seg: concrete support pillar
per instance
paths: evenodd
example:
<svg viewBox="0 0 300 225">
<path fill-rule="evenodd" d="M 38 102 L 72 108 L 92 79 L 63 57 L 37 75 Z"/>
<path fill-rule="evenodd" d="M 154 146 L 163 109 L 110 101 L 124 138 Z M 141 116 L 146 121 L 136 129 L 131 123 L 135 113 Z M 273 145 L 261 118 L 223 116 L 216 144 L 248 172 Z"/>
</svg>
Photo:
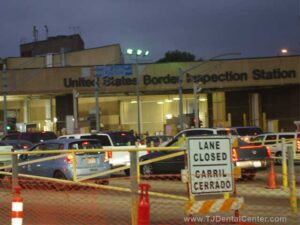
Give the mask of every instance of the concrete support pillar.
<svg viewBox="0 0 300 225">
<path fill-rule="evenodd" d="M 250 114 L 251 121 L 251 125 L 260 127 L 261 125 L 261 118 L 260 114 L 261 111 L 260 96 L 258 93 L 254 93 L 250 95 L 250 108 L 251 116 Z"/>
<path fill-rule="evenodd" d="M 53 129 L 52 112 L 52 98 L 48 99 L 46 99 L 45 102 L 45 125 L 44 130 L 47 131 L 52 131 Z"/>
<path fill-rule="evenodd" d="M 226 115 L 225 93 L 223 92 L 216 92 L 212 94 L 213 108 L 213 126 L 216 127 L 225 127 L 227 126 Z"/>
<path fill-rule="evenodd" d="M 52 119 L 52 104 L 51 97 L 50 99 L 46 99 L 45 102 L 45 116 L 46 118 L 44 119 L 49 120 L 51 121 Z"/>
<path fill-rule="evenodd" d="M 29 108 L 29 104 L 30 104 L 28 99 L 25 99 L 23 102 L 23 108 L 24 116 L 23 114 L 24 122 L 25 124 L 29 123 L 30 117 Z"/>
</svg>

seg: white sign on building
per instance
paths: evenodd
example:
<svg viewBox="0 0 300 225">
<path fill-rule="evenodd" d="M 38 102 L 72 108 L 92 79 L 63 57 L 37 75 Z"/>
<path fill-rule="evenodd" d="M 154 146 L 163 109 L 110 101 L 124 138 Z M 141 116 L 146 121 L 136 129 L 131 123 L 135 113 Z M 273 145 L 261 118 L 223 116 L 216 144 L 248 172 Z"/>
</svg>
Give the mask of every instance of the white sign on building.
<svg viewBox="0 0 300 225">
<path fill-rule="evenodd" d="M 200 136 L 198 137 L 194 137 L 188 138 L 188 148 L 189 160 L 188 158 L 189 165 L 190 187 L 191 193 L 195 195 L 206 194 L 211 193 L 211 194 L 223 192 L 233 192 L 233 176 L 232 163 L 231 142 L 229 137 L 225 136 L 206 136 L 204 137 Z"/>
</svg>

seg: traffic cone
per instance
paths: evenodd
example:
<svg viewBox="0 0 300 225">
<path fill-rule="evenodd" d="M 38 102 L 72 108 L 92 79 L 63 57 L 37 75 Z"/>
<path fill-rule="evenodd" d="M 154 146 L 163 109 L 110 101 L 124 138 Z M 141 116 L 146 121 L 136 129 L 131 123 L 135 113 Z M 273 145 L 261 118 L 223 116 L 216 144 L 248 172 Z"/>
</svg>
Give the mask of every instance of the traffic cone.
<svg viewBox="0 0 300 225">
<path fill-rule="evenodd" d="M 274 163 L 274 160 L 271 160 L 270 162 L 270 166 L 268 176 L 268 183 L 266 188 L 271 189 L 276 189 L 278 188 L 276 184 L 276 175 Z"/>
<path fill-rule="evenodd" d="M 20 186 L 16 186 L 15 189 L 16 192 L 15 195 L 12 200 L 12 204 L 11 221 L 11 225 L 22 225 L 23 223 L 23 198 L 20 196 L 21 188 Z"/>
<path fill-rule="evenodd" d="M 150 187 L 150 185 L 148 184 L 139 184 L 140 190 L 141 188 L 140 194 L 138 206 L 138 225 L 150 225 L 150 207 L 148 191 Z"/>
</svg>

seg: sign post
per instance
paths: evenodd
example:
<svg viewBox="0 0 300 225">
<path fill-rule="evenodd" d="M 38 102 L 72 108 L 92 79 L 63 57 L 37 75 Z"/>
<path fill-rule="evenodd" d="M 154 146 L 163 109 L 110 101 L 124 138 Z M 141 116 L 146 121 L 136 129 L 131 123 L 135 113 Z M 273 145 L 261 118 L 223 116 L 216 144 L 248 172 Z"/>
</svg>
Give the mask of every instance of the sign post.
<svg viewBox="0 0 300 225">
<path fill-rule="evenodd" d="M 99 132 L 101 128 L 101 123 L 99 115 L 99 87 L 100 85 L 99 78 L 107 77 L 120 76 L 131 76 L 132 74 L 132 66 L 130 65 L 103 65 L 101 66 L 96 66 L 95 69 L 94 80 L 95 84 L 95 100 L 96 104 L 95 106 L 96 128 L 96 132 Z"/>
<path fill-rule="evenodd" d="M 233 179 L 232 157 L 231 150 L 231 145 L 230 138 L 225 136 L 206 136 L 204 137 L 196 137 L 188 138 L 189 159 L 188 160 L 189 164 L 190 186 L 190 191 L 192 195 L 213 194 L 233 192 L 234 188 Z"/>
</svg>

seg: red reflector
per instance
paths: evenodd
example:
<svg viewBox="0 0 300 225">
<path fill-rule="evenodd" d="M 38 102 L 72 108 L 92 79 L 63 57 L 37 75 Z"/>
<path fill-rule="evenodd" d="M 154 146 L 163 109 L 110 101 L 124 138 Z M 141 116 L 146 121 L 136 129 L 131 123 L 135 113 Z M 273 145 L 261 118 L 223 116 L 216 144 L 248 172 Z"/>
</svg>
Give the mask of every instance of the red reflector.
<svg viewBox="0 0 300 225">
<path fill-rule="evenodd" d="M 88 145 L 90 143 L 87 141 L 83 142 L 82 141 L 82 145 Z"/>
<path fill-rule="evenodd" d="M 235 148 L 232 148 L 232 159 L 233 161 L 237 161 L 238 159 L 238 157 L 237 152 Z"/>
</svg>

